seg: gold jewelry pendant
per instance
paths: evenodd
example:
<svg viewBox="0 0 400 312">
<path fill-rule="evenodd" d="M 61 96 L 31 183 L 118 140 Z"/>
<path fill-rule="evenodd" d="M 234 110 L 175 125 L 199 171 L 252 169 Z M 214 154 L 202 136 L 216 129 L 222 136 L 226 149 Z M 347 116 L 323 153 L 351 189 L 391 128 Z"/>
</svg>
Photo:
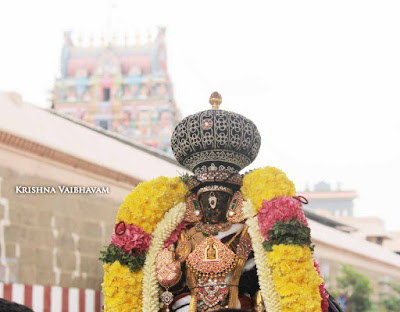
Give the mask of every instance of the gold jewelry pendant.
<svg viewBox="0 0 400 312">
<path fill-rule="evenodd" d="M 211 208 L 214 209 L 216 208 L 217 203 L 217 199 L 214 193 L 215 192 L 210 192 L 210 194 L 208 200 Z"/>
<path fill-rule="evenodd" d="M 211 235 L 195 248 L 195 250 L 187 257 L 187 264 L 189 268 L 191 268 L 196 276 L 200 276 L 212 278 L 219 276 L 224 276 L 231 271 L 235 267 L 237 260 L 235 253 L 226 246 L 218 239 Z"/>
</svg>

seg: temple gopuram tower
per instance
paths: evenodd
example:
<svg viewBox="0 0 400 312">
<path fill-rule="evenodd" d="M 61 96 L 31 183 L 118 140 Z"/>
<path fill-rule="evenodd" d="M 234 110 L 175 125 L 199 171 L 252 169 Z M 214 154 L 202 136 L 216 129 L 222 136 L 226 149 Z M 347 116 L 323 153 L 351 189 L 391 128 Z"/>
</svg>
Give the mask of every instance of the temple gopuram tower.
<svg viewBox="0 0 400 312">
<path fill-rule="evenodd" d="M 99 45 L 93 45 L 93 38 L 89 38 L 87 45 L 82 44 L 80 38 L 77 45 L 72 39 L 71 32 L 64 33 L 65 39 L 61 59 L 61 78 L 56 80 L 53 92 L 52 107 L 57 111 L 76 119 L 80 119 L 90 124 L 116 133 L 136 143 L 143 144 L 170 153 L 170 140 L 171 134 L 179 118 L 179 112 L 174 102 L 172 84 L 167 70 L 166 57 L 165 28 L 159 28 L 157 34 L 153 40 L 149 34 L 145 43 L 141 42 L 138 34 L 134 43 L 130 43 L 126 35 L 123 43 L 117 44 L 115 36 L 105 45 L 103 37 Z"/>
</svg>

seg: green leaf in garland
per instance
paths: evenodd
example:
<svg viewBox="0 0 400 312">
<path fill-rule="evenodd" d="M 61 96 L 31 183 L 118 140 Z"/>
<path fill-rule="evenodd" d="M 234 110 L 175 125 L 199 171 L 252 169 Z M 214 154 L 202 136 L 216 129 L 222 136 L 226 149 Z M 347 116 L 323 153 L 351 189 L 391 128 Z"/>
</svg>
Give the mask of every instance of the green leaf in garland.
<svg viewBox="0 0 400 312">
<path fill-rule="evenodd" d="M 139 255 L 133 251 L 132 254 L 125 253 L 124 250 L 114 245 L 110 244 L 106 250 L 100 251 L 101 256 L 100 256 L 99 260 L 105 263 L 114 263 L 115 261 L 119 261 L 121 265 L 127 266 L 132 273 L 140 269 L 144 265 L 146 257 L 146 252 Z"/>
<path fill-rule="evenodd" d="M 180 177 L 181 181 L 186 184 L 188 184 L 190 177 L 188 173 L 184 173 L 186 174 L 182 174 Z"/>
<path fill-rule="evenodd" d="M 273 225 L 272 229 L 268 231 L 268 236 L 269 240 L 263 242 L 264 248 L 268 251 L 272 251 L 272 246 L 282 244 L 289 245 L 293 245 L 308 246 L 313 252 L 314 246 L 311 241 L 311 237 L 310 228 L 306 226 L 302 223 L 294 218 L 292 220 L 287 222 L 278 221 Z"/>
<path fill-rule="evenodd" d="M 273 243 L 270 241 L 264 241 L 263 244 L 264 249 L 268 251 L 272 251 L 272 249 Z"/>
</svg>

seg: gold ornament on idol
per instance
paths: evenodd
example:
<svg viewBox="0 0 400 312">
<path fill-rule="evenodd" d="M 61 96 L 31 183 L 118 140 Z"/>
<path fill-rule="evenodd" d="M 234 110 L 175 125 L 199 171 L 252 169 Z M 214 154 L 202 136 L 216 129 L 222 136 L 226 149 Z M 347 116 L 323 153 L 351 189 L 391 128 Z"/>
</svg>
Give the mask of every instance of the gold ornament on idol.
<svg viewBox="0 0 400 312">
<path fill-rule="evenodd" d="M 227 219 L 229 222 L 233 224 L 242 222 L 244 220 L 244 216 L 242 208 L 243 206 L 243 197 L 241 191 L 236 191 L 238 192 L 235 192 L 228 208 L 227 215 Z"/>
<path fill-rule="evenodd" d="M 184 217 L 184 221 L 191 223 L 194 223 L 199 221 L 203 218 L 202 213 L 200 206 L 199 207 L 198 200 L 196 194 L 192 193 L 187 199 L 185 216 Z"/>
<path fill-rule="evenodd" d="M 233 193 L 232 189 L 229 188 L 224 186 L 216 185 L 208 185 L 210 186 L 205 186 L 201 188 L 197 191 L 197 196 L 200 196 L 202 193 L 212 191 L 218 191 L 225 192 L 231 195 L 233 195 Z"/>
<path fill-rule="evenodd" d="M 211 209 L 215 209 L 216 208 L 217 200 L 217 199 L 214 192 L 210 192 L 209 198 L 208 199 Z"/>
<path fill-rule="evenodd" d="M 237 261 L 235 253 L 231 250 L 219 240 L 211 235 L 195 248 L 197 249 L 188 256 L 188 267 L 193 271 L 196 276 L 211 278 L 224 275 L 230 272 L 234 267 Z"/>
<path fill-rule="evenodd" d="M 169 307 L 173 300 L 173 294 L 168 289 L 173 286 L 181 279 L 182 273 L 180 266 L 180 262 L 175 259 L 175 254 L 172 247 L 170 248 L 165 248 L 157 255 L 156 260 L 156 267 L 157 279 L 160 284 L 166 289 L 161 295 L 161 300 L 166 307 L 166 312 L 170 312 Z"/>
<path fill-rule="evenodd" d="M 222 96 L 216 91 L 214 91 L 211 95 L 209 101 L 209 102 L 212 106 L 212 109 L 219 109 L 220 106 L 222 102 Z"/>
<path fill-rule="evenodd" d="M 201 232 L 208 235 L 214 235 L 220 233 L 218 232 L 223 232 L 227 231 L 231 227 L 232 223 L 228 221 L 229 222 L 217 224 L 204 223 L 202 222 L 197 222 L 195 225 L 195 229 L 199 232 Z"/>
</svg>

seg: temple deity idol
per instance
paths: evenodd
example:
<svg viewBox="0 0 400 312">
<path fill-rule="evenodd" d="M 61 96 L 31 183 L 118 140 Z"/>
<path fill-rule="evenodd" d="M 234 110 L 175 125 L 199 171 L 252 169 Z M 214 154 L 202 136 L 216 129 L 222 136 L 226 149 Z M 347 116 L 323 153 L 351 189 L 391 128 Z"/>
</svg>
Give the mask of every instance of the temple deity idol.
<svg viewBox="0 0 400 312">
<path fill-rule="evenodd" d="M 317 263 L 314 259 L 310 231 L 302 206 L 308 202 L 304 197 L 297 196 L 293 182 L 279 168 L 265 167 L 243 173 L 242 171 L 255 160 L 261 145 L 261 137 L 255 123 L 240 114 L 219 109 L 223 98 L 215 91 L 210 98 L 211 109 L 188 116 L 178 123 L 172 135 L 171 144 L 174 155 L 178 162 L 193 173 L 174 178 L 161 177 L 138 185 L 120 207 L 110 245 L 102 253 L 101 259 L 104 263 L 104 282 L 102 286 L 105 299 L 104 310 L 109 312 L 128 311 L 154 312 L 158 311 L 197 312 L 223 311 L 227 309 L 238 309 L 245 311 L 292 312 L 297 311 L 336 312 L 341 310 L 327 291 Z"/>
</svg>

